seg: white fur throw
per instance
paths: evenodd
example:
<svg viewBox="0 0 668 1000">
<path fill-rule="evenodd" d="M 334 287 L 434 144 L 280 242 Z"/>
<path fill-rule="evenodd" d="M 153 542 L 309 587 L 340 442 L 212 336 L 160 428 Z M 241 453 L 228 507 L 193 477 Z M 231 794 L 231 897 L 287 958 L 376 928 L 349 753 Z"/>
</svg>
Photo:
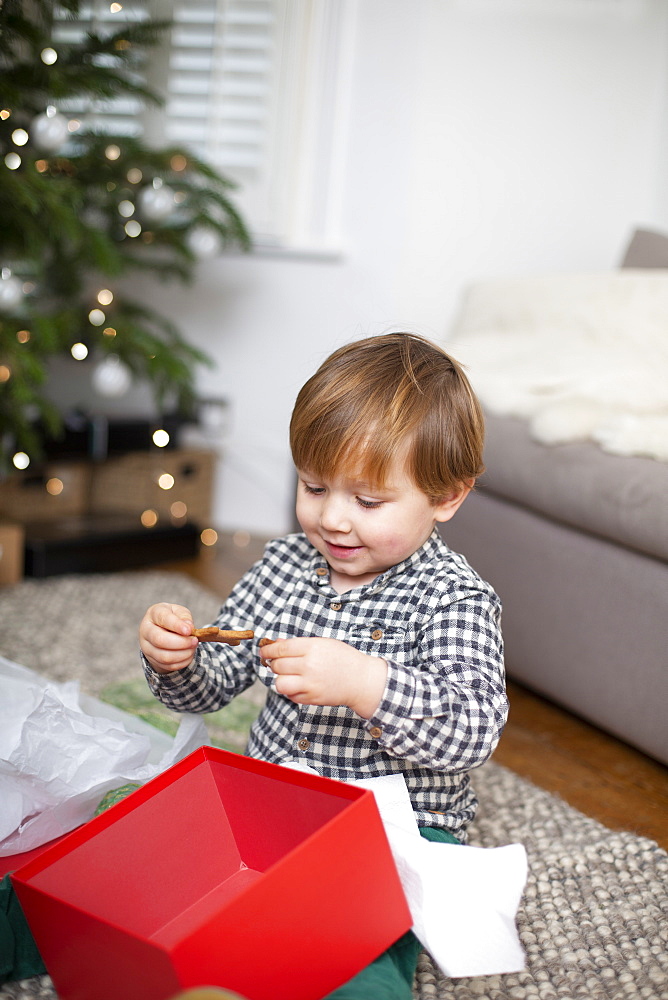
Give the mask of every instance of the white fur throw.
<svg viewBox="0 0 668 1000">
<path fill-rule="evenodd" d="M 463 307 L 444 345 L 466 368 L 479 397 L 490 412 L 526 418 L 537 441 L 550 444 L 584 440 L 596 441 L 604 450 L 621 455 L 643 455 L 668 462 L 668 270 L 658 269 L 585 274 L 565 274 L 487 281 L 471 287 L 464 298 Z"/>
</svg>

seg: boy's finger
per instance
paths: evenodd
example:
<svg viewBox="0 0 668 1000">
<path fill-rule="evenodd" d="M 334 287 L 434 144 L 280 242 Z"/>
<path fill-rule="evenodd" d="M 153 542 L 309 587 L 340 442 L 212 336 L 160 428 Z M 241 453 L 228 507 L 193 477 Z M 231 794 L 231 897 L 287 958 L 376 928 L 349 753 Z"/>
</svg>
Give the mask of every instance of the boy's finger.
<svg viewBox="0 0 668 1000">
<path fill-rule="evenodd" d="M 197 639 L 186 632 L 177 631 L 148 621 L 142 629 L 141 634 L 143 638 L 156 648 L 179 649 L 194 648 L 197 644 Z"/>
<path fill-rule="evenodd" d="M 273 640 L 265 638 L 260 639 L 259 645 L 261 649 L 261 654 L 263 658 L 271 659 L 291 656 L 295 657 L 304 655 L 305 648 L 304 644 L 308 641 L 308 637 L 292 637 Z"/>
<path fill-rule="evenodd" d="M 271 659 L 286 655 L 284 647 L 286 640 L 275 640 L 267 638 L 262 638 L 259 642 L 259 646 L 262 658 Z"/>
<path fill-rule="evenodd" d="M 282 676 L 275 681 L 275 688 L 277 692 L 291 699 L 300 698 L 304 698 L 307 694 L 303 688 L 303 681 L 301 677 L 290 675 Z"/>
<path fill-rule="evenodd" d="M 146 655 L 152 660 L 160 664 L 161 668 L 169 670 L 174 669 L 180 669 L 192 660 L 192 652 L 182 650 L 168 650 L 164 648 L 146 650 Z"/>
<path fill-rule="evenodd" d="M 303 662 L 300 658 L 288 657 L 269 658 L 267 664 L 274 674 L 285 676 L 290 675 L 299 676 L 303 671 Z"/>
<path fill-rule="evenodd" d="M 155 624 L 163 628 L 181 635 L 189 635 L 194 626 L 191 613 L 188 609 L 182 606 L 166 604 L 159 604 L 154 606 L 152 618 Z"/>
</svg>

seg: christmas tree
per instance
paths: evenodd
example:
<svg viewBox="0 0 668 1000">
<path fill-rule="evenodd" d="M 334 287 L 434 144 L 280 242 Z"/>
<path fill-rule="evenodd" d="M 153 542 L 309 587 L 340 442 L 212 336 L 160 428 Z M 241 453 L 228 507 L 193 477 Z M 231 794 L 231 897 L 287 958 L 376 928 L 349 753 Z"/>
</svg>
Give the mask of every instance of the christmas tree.
<svg viewBox="0 0 668 1000">
<path fill-rule="evenodd" d="M 92 106 L 127 94 L 155 106 L 161 99 L 143 80 L 138 68 L 150 49 L 158 43 L 170 25 L 150 20 L 124 21 L 117 30 L 88 32 L 82 42 L 54 42 L 54 18 L 79 15 L 80 0 L 0 0 L 0 471 L 40 459 L 45 439 L 58 435 L 63 419 L 45 393 L 50 358 L 60 355 L 98 358 L 111 369 L 150 383 L 158 406 L 187 411 L 193 402 L 195 368 L 209 359 L 189 344 L 167 318 L 126 296 L 116 286 L 124 275 L 141 271 L 164 280 L 192 281 L 198 259 L 198 247 L 210 241 L 246 249 L 251 245 L 247 229 L 229 196 L 233 183 L 184 148 L 151 148 L 137 138 L 103 132 L 88 123 L 86 114 L 73 119 L 60 110 L 76 101 Z"/>
</svg>

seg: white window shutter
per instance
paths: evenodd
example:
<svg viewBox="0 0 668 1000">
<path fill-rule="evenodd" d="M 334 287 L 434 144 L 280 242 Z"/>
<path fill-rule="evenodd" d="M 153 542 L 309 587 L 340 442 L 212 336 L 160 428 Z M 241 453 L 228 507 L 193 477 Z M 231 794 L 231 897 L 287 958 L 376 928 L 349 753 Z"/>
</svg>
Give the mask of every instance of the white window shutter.
<svg viewBox="0 0 668 1000">
<path fill-rule="evenodd" d="M 356 0 L 124 0 L 122 11 L 111 14 L 107 0 L 90 0 L 74 21 L 56 7 L 56 38 L 78 40 L 91 27 L 98 31 L 114 31 L 126 20 L 150 17 L 173 22 L 163 47 L 147 51 L 146 66 L 138 66 L 136 72 L 165 97 L 163 109 L 142 111 L 137 101 L 125 98 L 85 107 L 70 103 L 64 113 L 84 116 L 94 127 L 129 135 L 142 135 L 153 145 L 183 145 L 239 184 L 234 199 L 250 224 L 258 244 L 309 251 L 338 249 L 338 198 L 349 91 L 351 40 Z"/>
<path fill-rule="evenodd" d="M 340 152 L 344 144 L 354 0 L 174 0 L 174 23 L 166 82 L 167 98 L 164 131 L 168 141 L 184 143 L 240 184 L 237 200 L 255 232 L 256 243 L 307 250 L 338 250 L 338 196 L 341 175 Z"/>
<path fill-rule="evenodd" d="M 273 83 L 276 7 L 274 0 L 176 0 L 168 71 L 165 133 L 168 141 L 188 143 L 200 154 L 226 170 L 231 168 L 254 177 L 259 173 L 265 152 L 267 123 Z"/>
<path fill-rule="evenodd" d="M 126 24 L 148 19 L 150 14 L 148 0 L 132 0 L 124 5 L 120 13 L 111 13 L 110 3 L 102 0 L 93 0 L 81 4 L 78 17 L 74 18 L 57 3 L 54 7 L 53 42 L 57 52 L 59 42 L 79 43 L 84 41 L 87 32 L 92 31 L 104 37 L 117 31 Z M 125 96 L 109 100 L 94 100 L 76 97 L 59 102 L 59 111 L 74 118 L 84 119 L 87 127 L 120 135 L 141 136 L 143 132 L 143 103 L 140 98 Z M 136 80 L 142 84 L 146 82 L 147 62 L 145 57 L 137 61 L 133 70 Z M 101 65 L 108 57 L 100 55 L 98 60 Z"/>
</svg>

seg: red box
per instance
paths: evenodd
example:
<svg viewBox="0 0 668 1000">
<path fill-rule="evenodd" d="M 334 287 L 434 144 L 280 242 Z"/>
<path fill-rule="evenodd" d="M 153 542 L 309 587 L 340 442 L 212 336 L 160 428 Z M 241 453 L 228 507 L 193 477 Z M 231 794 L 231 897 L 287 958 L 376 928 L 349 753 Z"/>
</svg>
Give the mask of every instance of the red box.
<svg viewBox="0 0 668 1000">
<path fill-rule="evenodd" d="M 410 927 L 412 920 L 372 792 L 353 786 L 204 746 L 30 861 L 10 876 L 59 997 L 67 1000 L 167 1000 L 183 989 L 205 984 L 227 988 L 251 1000 L 318 1000 L 354 975 Z"/>
</svg>

